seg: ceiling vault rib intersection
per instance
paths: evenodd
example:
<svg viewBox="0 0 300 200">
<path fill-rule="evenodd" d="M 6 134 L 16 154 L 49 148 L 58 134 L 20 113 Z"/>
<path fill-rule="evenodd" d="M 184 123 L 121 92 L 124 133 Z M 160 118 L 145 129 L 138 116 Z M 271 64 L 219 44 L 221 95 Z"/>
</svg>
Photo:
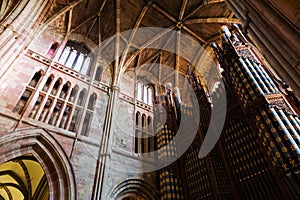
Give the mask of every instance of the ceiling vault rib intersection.
<svg viewBox="0 0 300 200">
<path fill-rule="evenodd" d="M 161 8 L 155 4 L 153 4 L 153 6 L 156 10 L 162 14 L 170 20 L 175 23 L 177 23 L 177 22 L 176 18 L 172 17 L 171 15 Z M 205 43 L 205 40 L 201 37 L 199 36 L 189 28 L 183 24 L 182 28 L 186 31 L 191 35 L 200 41 L 200 42 Z"/>
<path fill-rule="evenodd" d="M 77 30 L 85 24 L 90 21 L 93 20 L 92 24 L 90 26 L 88 31 L 87 32 L 86 36 L 89 36 L 90 33 L 95 24 L 97 19 L 99 19 L 100 22 L 100 16 L 103 9 L 107 1 L 108 0 L 104 0 L 100 6 L 99 10 L 95 13 L 93 14 L 89 17 L 77 25 L 70 31 L 71 33 L 76 31 Z M 100 23 L 99 25 L 99 32 L 100 30 Z M 68 22 L 71 23 L 71 21 Z"/>
</svg>

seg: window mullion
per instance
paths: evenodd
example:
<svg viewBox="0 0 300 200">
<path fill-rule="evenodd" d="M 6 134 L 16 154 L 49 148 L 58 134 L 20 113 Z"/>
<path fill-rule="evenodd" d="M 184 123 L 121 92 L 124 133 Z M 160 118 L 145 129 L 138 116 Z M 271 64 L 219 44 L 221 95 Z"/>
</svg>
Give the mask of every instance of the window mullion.
<svg viewBox="0 0 300 200">
<path fill-rule="evenodd" d="M 60 113 L 58 117 L 57 122 L 55 125 L 58 126 L 59 126 L 59 125 L 65 111 L 67 104 L 67 98 L 68 100 L 71 92 L 71 85 L 70 85 L 66 93 L 68 93 L 64 96 L 66 97 L 62 99 L 63 105 L 62 105 Z M 59 92 L 58 94 L 60 94 Z M 62 112 L 63 110 L 64 112 Z"/>
</svg>

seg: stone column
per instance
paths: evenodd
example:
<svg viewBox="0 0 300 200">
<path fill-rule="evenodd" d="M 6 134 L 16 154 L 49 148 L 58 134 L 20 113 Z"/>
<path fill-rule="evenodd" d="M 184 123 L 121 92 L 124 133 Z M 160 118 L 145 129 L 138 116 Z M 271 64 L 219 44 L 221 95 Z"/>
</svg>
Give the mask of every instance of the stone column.
<svg viewBox="0 0 300 200">
<path fill-rule="evenodd" d="M 24 1 L 21 1 L 14 10 L 6 19 L 1 22 L 0 27 L 0 55 L 1 59 L 0 62 L 1 66 L 0 73 L 0 78 L 2 78 L 7 70 L 8 70 L 10 65 L 15 61 L 17 57 L 21 52 L 29 43 L 34 36 L 35 38 L 36 30 L 38 30 L 38 26 L 35 25 L 39 19 L 42 19 L 41 15 L 46 7 L 47 4 L 51 4 L 53 1 L 33 0 L 28 0 Z"/>
</svg>

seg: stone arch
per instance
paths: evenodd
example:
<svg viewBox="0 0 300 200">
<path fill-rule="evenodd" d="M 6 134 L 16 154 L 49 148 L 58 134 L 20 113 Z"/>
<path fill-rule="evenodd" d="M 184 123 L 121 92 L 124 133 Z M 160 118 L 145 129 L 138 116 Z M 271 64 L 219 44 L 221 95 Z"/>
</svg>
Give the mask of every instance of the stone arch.
<svg viewBox="0 0 300 200">
<path fill-rule="evenodd" d="M 129 195 L 136 195 L 145 199 L 154 200 L 159 200 L 159 194 L 156 189 L 155 189 L 150 185 L 144 181 L 143 180 L 135 179 L 132 179 L 124 181 L 115 187 L 113 191 L 112 191 L 109 199 L 114 200 L 120 200 L 123 198 L 128 196 Z"/>
<path fill-rule="evenodd" d="M 42 129 L 25 129 L 17 131 L 8 133 L 0 137 L 0 164 L 1 164 L 18 157 L 27 154 L 32 154 L 38 161 L 41 165 L 46 175 L 49 185 L 49 192 L 50 196 L 49 200 L 72 200 L 76 199 L 76 194 L 75 179 L 71 164 L 65 152 L 60 145 L 49 133 Z"/>
</svg>

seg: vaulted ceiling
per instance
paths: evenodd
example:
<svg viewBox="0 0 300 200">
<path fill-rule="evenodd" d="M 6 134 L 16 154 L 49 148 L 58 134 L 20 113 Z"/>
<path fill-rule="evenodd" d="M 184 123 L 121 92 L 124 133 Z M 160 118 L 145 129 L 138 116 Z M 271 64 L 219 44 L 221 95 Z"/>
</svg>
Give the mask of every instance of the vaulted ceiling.
<svg viewBox="0 0 300 200">
<path fill-rule="evenodd" d="M 175 29 L 180 29 L 183 33 L 191 35 L 203 44 L 215 40 L 218 36 L 219 29 L 221 25 L 235 23 L 240 23 L 235 17 L 232 11 L 226 5 L 224 0 L 166 0 L 162 1 L 154 0 L 118 0 L 114 1 L 108 0 L 78 0 L 74 1 L 60 0 L 56 0 L 46 18 L 54 17 L 59 14 L 63 14 L 63 18 L 60 19 L 64 21 L 63 27 L 74 33 L 78 33 L 90 38 L 97 44 L 114 35 L 118 32 L 121 32 L 135 28 L 142 27 L 159 27 Z M 119 15 L 117 9 L 121 9 Z M 121 24 L 117 24 L 119 20 Z"/>
<path fill-rule="evenodd" d="M 0 166 L 0 199 L 11 200 L 20 199 L 18 200 L 25 199 L 37 199 L 44 200 L 48 199 L 49 193 L 48 184 L 47 179 L 43 170 L 41 166 L 35 158 L 30 154 L 28 154 L 17 158 L 8 162 L 4 163 Z"/>
<path fill-rule="evenodd" d="M 71 35 L 80 35 L 92 42 L 94 46 L 101 45 L 101 54 L 107 56 L 110 60 L 114 60 L 118 59 L 119 66 L 121 73 L 127 71 L 134 69 L 138 66 L 149 63 L 156 63 L 162 65 L 167 66 L 183 75 L 187 73 L 190 67 L 199 69 L 203 77 L 208 76 L 211 72 L 211 64 L 208 62 L 203 62 L 203 49 L 209 49 L 209 54 L 213 55 L 209 45 L 211 42 L 219 39 L 219 30 L 222 25 L 241 24 L 234 14 L 227 6 L 224 0 L 166 0 L 162 1 L 156 0 L 75 0 L 71 1 L 65 0 L 55 0 L 51 7 L 49 12 L 46 13 L 44 27 L 53 27 L 59 30 L 64 34 L 66 39 Z M 160 67 L 148 66 L 147 71 L 165 78 L 171 71 L 161 69 Z M 144 33 L 134 30 L 147 27 L 149 30 Z M 184 37 L 192 38 L 193 41 L 188 40 Z M 153 27 L 158 27 L 162 29 L 153 29 Z M 159 48 L 153 44 L 160 44 Z M 118 48 L 120 53 L 115 53 Z"/>
</svg>

